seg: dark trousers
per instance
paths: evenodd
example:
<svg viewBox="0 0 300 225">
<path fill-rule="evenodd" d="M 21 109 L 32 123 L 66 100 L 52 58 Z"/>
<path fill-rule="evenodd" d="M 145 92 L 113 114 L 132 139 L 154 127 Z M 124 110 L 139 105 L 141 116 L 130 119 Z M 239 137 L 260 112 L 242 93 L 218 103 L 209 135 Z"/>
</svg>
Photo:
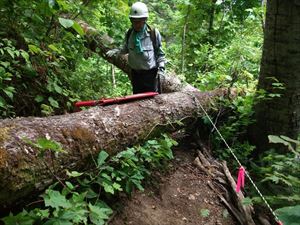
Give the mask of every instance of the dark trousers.
<svg viewBox="0 0 300 225">
<path fill-rule="evenodd" d="M 133 90 L 133 94 L 141 93 L 146 92 L 159 92 L 160 94 L 160 83 L 159 78 L 157 75 L 157 68 L 153 68 L 155 69 L 145 70 L 132 70 L 132 79 L 131 81 Z"/>
</svg>

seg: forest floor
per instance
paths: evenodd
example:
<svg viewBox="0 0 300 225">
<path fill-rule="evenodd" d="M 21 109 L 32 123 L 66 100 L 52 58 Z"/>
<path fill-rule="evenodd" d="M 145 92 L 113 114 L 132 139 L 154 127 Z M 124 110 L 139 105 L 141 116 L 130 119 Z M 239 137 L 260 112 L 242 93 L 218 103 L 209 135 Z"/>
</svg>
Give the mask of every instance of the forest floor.
<svg viewBox="0 0 300 225">
<path fill-rule="evenodd" d="M 214 190 L 211 189 L 212 179 L 195 166 L 193 162 L 197 154 L 197 150 L 192 148 L 190 144 L 186 145 L 181 145 L 174 149 L 174 158 L 171 162 L 167 171 L 156 171 L 150 184 L 146 186 L 145 191 L 135 191 L 130 198 L 124 196 L 120 199 L 119 208 L 109 223 L 111 225 L 199 225 L 203 224 L 208 225 L 233 225 L 238 224 L 227 210 L 218 197 Z"/>
</svg>

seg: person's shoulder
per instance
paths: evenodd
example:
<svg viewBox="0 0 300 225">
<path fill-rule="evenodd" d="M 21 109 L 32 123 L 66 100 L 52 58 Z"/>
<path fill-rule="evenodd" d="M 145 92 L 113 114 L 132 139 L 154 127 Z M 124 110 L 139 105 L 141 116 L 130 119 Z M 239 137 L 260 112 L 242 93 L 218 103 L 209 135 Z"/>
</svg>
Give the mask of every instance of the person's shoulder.
<svg viewBox="0 0 300 225">
<path fill-rule="evenodd" d="M 127 30 L 126 35 L 126 42 L 128 42 L 130 36 L 133 30 L 133 28 L 131 27 Z"/>
<path fill-rule="evenodd" d="M 147 23 L 147 32 L 152 35 L 156 36 L 159 32 L 157 28 L 155 27 L 149 26 Z"/>
<path fill-rule="evenodd" d="M 161 34 L 158 28 L 157 27 L 153 27 L 151 30 L 151 32 L 154 34 L 152 35 L 156 37 L 161 36 Z"/>
<path fill-rule="evenodd" d="M 127 29 L 126 35 L 130 35 L 132 33 L 133 29 L 132 27 L 131 27 Z"/>
</svg>

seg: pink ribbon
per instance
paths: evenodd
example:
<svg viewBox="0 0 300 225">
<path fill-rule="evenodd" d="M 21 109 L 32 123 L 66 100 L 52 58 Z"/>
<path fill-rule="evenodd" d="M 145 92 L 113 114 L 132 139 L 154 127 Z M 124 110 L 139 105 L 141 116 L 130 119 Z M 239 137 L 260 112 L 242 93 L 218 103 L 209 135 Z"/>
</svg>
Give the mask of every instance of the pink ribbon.
<svg viewBox="0 0 300 225">
<path fill-rule="evenodd" d="M 244 167 L 241 166 L 239 169 L 238 175 L 236 188 L 236 192 L 240 192 L 242 186 L 243 189 L 244 188 L 245 180 L 245 171 Z"/>
</svg>

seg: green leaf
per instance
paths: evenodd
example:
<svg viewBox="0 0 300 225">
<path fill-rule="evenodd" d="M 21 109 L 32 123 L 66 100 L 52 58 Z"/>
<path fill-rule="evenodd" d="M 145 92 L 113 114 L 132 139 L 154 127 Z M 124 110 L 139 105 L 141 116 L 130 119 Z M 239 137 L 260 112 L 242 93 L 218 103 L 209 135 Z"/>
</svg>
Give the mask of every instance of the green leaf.
<svg viewBox="0 0 300 225">
<path fill-rule="evenodd" d="M 76 171 L 71 171 L 70 173 L 67 169 L 66 174 L 70 177 L 78 177 L 84 174 L 85 173 L 80 173 Z"/>
<path fill-rule="evenodd" d="M 210 214 L 210 210 L 208 209 L 201 209 L 200 214 L 201 216 L 205 218 L 209 216 Z"/>
<path fill-rule="evenodd" d="M 29 54 L 25 51 L 22 50 L 21 52 L 21 56 L 25 59 L 26 63 L 30 63 L 29 56 Z"/>
<path fill-rule="evenodd" d="M 100 206 L 89 204 L 90 215 L 90 219 L 92 223 L 97 225 L 101 225 L 105 223 L 105 220 L 109 219 L 109 215 L 112 213 L 111 209 L 107 208 L 104 208 Z"/>
<path fill-rule="evenodd" d="M 269 176 L 265 178 L 260 182 L 264 182 L 270 180 L 275 183 L 278 184 L 280 179 L 280 178 L 274 175 L 267 175 Z"/>
<path fill-rule="evenodd" d="M 290 142 L 294 143 L 299 145 L 300 143 L 299 141 L 295 140 L 283 135 L 280 135 L 280 139 L 281 137 L 282 139 L 287 141 Z"/>
<path fill-rule="evenodd" d="M 140 191 L 144 191 L 144 189 L 142 185 L 141 184 L 141 180 L 132 179 L 131 181 Z"/>
<path fill-rule="evenodd" d="M 43 51 L 38 47 L 35 45 L 29 44 L 28 47 L 29 47 L 29 51 L 35 54 L 37 54 Z"/>
<path fill-rule="evenodd" d="M 53 140 L 49 140 L 45 138 L 38 138 L 36 142 L 35 144 L 34 142 L 34 146 L 42 150 L 51 150 L 55 152 L 65 152 L 62 148 L 61 144 Z"/>
<path fill-rule="evenodd" d="M 223 214 L 222 212 L 223 218 L 228 218 L 229 214 L 228 210 L 227 209 L 223 210 Z"/>
<path fill-rule="evenodd" d="M 55 0 L 48 0 L 48 4 L 50 7 L 51 8 L 52 8 L 57 4 Z"/>
<path fill-rule="evenodd" d="M 58 53 L 61 53 L 61 49 L 60 51 L 54 44 L 50 44 L 49 46 L 48 44 L 49 49 L 50 49 Z"/>
<path fill-rule="evenodd" d="M 67 220 L 66 220 L 59 218 L 52 218 L 45 223 L 43 224 L 46 225 L 73 225 L 73 223 Z"/>
<path fill-rule="evenodd" d="M 1 61 L 0 64 L 1 65 L 5 68 L 8 68 L 10 66 L 10 62 L 7 62 Z M 6 70 L 3 70 L 3 74 L 5 71 Z"/>
<path fill-rule="evenodd" d="M 61 220 L 73 222 L 73 224 L 86 224 L 88 214 L 87 205 L 87 204 L 83 203 L 85 204 L 73 204 L 73 206 L 71 209 L 65 210 L 61 213 L 60 213 L 59 217 Z"/>
<path fill-rule="evenodd" d="M 76 22 L 75 21 L 72 27 L 80 36 L 83 36 L 84 34 L 84 32 L 80 25 Z"/>
<path fill-rule="evenodd" d="M 23 210 L 23 211 L 15 216 L 12 213 L 8 214 L 10 215 L 1 219 L 6 225 L 16 225 L 20 224 L 25 225 L 30 225 L 34 224 L 34 219 L 29 216 L 27 211 Z"/>
<path fill-rule="evenodd" d="M 248 206 L 252 204 L 252 202 L 251 198 L 247 197 L 243 199 L 242 204 Z"/>
<path fill-rule="evenodd" d="M 98 156 L 97 163 L 98 167 L 102 166 L 105 162 L 105 161 L 109 156 L 109 154 L 107 152 L 103 151 L 101 151 Z"/>
<path fill-rule="evenodd" d="M 273 98 L 277 97 L 281 97 L 281 94 L 277 94 L 273 93 L 275 94 L 268 94 L 269 97 Z"/>
<path fill-rule="evenodd" d="M 102 183 L 103 188 L 104 186 L 104 191 L 108 193 L 114 194 L 114 189 L 111 183 L 103 182 Z"/>
<path fill-rule="evenodd" d="M 51 106 L 55 108 L 59 108 L 59 103 L 51 97 L 48 98 L 48 99 L 50 103 Z"/>
<path fill-rule="evenodd" d="M 95 192 L 90 188 L 89 189 L 88 187 L 87 192 L 86 198 L 91 199 L 96 198 L 100 195 Z"/>
<path fill-rule="evenodd" d="M 44 97 L 40 95 L 37 95 L 34 100 L 39 103 L 43 101 L 44 99 Z"/>
<path fill-rule="evenodd" d="M 59 21 L 59 23 L 65 28 L 69 28 L 73 26 L 74 22 L 73 20 L 62 18 L 60 16 Z"/>
<path fill-rule="evenodd" d="M 71 190 L 75 189 L 74 188 L 74 185 L 71 183 L 67 181 L 65 183 L 67 187 Z"/>
<path fill-rule="evenodd" d="M 107 181 L 111 181 L 112 179 L 107 173 L 103 172 L 102 174 L 101 172 L 101 177 L 105 178 Z"/>
<path fill-rule="evenodd" d="M 73 202 L 74 203 L 78 204 L 82 206 L 86 204 L 85 199 L 87 195 L 87 191 L 81 193 L 80 194 L 76 192 L 73 192 L 72 200 Z"/>
<path fill-rule="evenodd" d="M 43 197 L 45 202 L 45 206 L 49 206 L 57 209 L 61 207 L 62 208 L 71 208 L 72 206 L 68 200 L 67 200 L 65 196 L 61 195 L 61 193 L 57 191 L 49 189 L 48 189 Z"/>
<path fill-rule="evenodd" d="M 6 108 L 7 103 L 6 103 L 5 99 L 0 96 L 0 107 L 2 108 Z"/>
<path fill-rule="evenodd" d="M 298 225 L 300 220 L 300 205 L 298 205 L 294 206 L 286 207 L 275 210 L 279 218 L 283 223 L 283 224 L 292 225 Z"/>
<path fill-rule="evenodd" d="M 69 211 L 65 213 L 67 214 L 65 216 L 71 217 L 71 222 L 72 220 L 73 224 L 87 224 L 87 220 L 88 210 L 80 208 L 75 208 L 73 212 Z"/>
<path fill-rule="evenodd" d="M 13 99 L 13 93 L 15 92 L 14 89 L 15 91 L 14 87 L 7 87 L 7 88 L 3 90 L 7 96 L 11 99 Z"/>
<path fill-rule="evenodd" d="M 123 191 L 123 190 L 120 184 L 119 184 L 115 182 L 113 184 L 113 188 L 119 191 Z"/>
<path fill-rule="evenodd" d="M 294 150 L 290 143 L 284 140 L 280 137 L 276 135 L 268 135 L 269 142 L 272 143 L 279 144 L 283 144 L 289 148 L 289 149 L 293 151 Z"/>
<path fill-rule="evenodd" d="M 40 219 L 44 219 L 49 217 L 50 213 L 49 214 L 49 209 L 47 209 L 43 210 L 39 208 L 36 208 L 32 210 L 29 212 L 29 216 L 30 214 L 32 218 L 37 217 Z"/>
<path fill-rule="evenodd" d="M 8 48 L 7 51 L 12 58 L 14 59 L 15 55 L 15 52 Z"/>
<path fill-rule="evenodd" d="M 58 85 L 56 84 L 58 83 L 53 83 L 54 90 L 59 94 L 62 94 L 62 88 Z"/>
</svg>

